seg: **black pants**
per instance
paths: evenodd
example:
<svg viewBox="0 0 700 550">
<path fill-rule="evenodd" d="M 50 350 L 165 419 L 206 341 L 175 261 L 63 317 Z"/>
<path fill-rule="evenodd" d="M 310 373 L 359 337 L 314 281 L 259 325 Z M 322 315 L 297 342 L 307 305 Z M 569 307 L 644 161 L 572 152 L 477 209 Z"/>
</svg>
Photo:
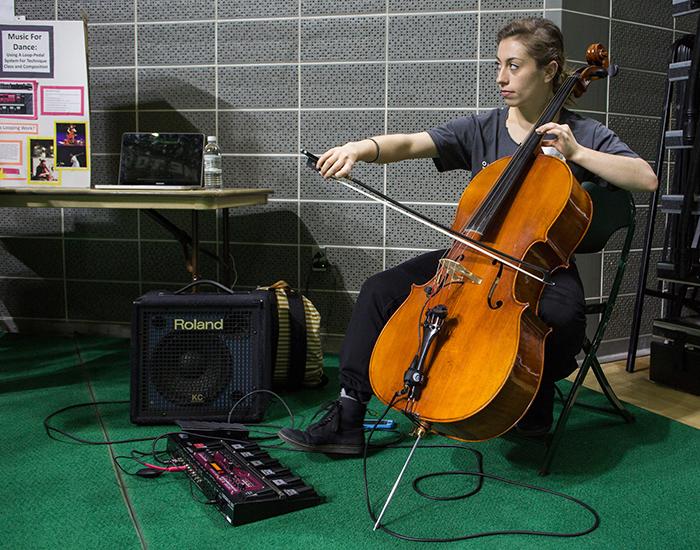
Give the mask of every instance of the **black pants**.
<svg viewBox="0 0 700 550">
<path fill-rule="evenodd" d="M 393 313 L 407 297 L 412 284 L 422 284 L 434 276 L 444 251 L 440 250 L 424 254 L 367 279 L 363 285 L 355 305 L 340 354 L 340 380 L 343 388 L 363 401 L 369 400 L 372 394 L 368 371 L 370 357 L 375 343 L 383 327 Z M 554 382 L 567 376 L 577 368 L 575 357 L 581 348 L 585 334 L 584 294 L 581 281 L 576 267 L 573 261 L 570 268 L 557 271 L 553 276 L 554 286 L 545 287 L 540 302 L 540 318 L 554 330 L 546 339 L 543 379 L 538 393 L 527 415 L 528 421 L 539 423 L 551 423 L 554 394 Z"/>
</svg>

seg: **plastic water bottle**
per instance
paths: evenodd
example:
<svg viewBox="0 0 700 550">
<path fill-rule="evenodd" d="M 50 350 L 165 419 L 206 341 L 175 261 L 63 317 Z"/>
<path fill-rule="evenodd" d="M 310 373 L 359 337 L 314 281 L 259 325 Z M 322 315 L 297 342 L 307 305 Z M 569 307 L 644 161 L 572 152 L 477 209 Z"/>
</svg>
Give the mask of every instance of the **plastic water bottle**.
<svg viewBox="0 0 700 550">
<path fill-rule="evenodd" d="M 216 136 L 207 136 L 207 144 L 204 149 L 203 155 L 204 159 L 204 184 L 205 188 L 221 188 L 222 184 L 222 158 L 220 150 L 216 140 Z"/>
</svg>

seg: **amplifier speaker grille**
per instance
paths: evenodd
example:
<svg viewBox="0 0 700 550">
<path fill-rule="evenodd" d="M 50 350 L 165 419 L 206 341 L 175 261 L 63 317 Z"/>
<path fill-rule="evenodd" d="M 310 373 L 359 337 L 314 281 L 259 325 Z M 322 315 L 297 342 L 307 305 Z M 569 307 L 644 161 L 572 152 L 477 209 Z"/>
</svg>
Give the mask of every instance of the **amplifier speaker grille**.
<svg viewBox="0 0 700 550">
<path fill-rule="evenodd" d="M 270 353 L 269 304 L 266 293 L 263 300 L 249 300 L 250 293 L 237 293 L 233 295 L 185 296 L 161 293 L 146 295 L 135 302 L 132 344 L 132 421 L 138 423 L 160 423 L 183 419 L 226 420 L 231 409 L 242 397 L 254 389 L 268 389 L 271 374 Z M 260 421 L 269 399 L 266 393 L 256 393 L 246 398 L 236 406 L 231 416 L 233 421 Z M 203 300 L 208 302 L 220 300 L 223 304 L 199 303 Z"/>
</svg>

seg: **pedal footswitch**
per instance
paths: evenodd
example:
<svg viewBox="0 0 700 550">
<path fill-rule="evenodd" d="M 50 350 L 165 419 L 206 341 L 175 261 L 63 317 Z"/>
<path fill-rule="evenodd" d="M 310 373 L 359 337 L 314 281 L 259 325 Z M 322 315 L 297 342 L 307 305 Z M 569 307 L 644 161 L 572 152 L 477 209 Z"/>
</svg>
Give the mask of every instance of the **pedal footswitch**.
<svg viewBox="0 0 700 550">
<path fill-rule="evenodd" d="M 169 435 L 168 448 L 171 456 L 187 467 L 186 473 L 208 499 L 214 503 L 230 524 L 237 526 L 324 503 L 324 498 L 309 485 L 252 441 L 234 442 L 209 438 L 187 433 Z"/>
</svg>

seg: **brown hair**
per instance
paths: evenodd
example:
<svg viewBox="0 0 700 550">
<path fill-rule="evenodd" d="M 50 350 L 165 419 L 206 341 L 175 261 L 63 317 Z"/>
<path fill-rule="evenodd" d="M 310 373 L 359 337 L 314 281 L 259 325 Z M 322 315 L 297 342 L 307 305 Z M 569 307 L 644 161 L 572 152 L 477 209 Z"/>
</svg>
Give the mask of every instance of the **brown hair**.
<svg viewBox="0 0 700 550">
<path fill-rule="evenodd" d="M 524 45 L 530 56 L 534 58 L 539 68 L 543 68 L 552 61 L 557 61 L 558 68 L 552 81 L 554 93 L 570 74 L 566 66 L 566 60 L 563 43 L 563 36 L 558 26 L 550 20 L 536 17 L 531 17 L 512 21 L 505 26 L 497 33 L 496 44 L 507 38 L 514 37 Z"/>
</svg>

